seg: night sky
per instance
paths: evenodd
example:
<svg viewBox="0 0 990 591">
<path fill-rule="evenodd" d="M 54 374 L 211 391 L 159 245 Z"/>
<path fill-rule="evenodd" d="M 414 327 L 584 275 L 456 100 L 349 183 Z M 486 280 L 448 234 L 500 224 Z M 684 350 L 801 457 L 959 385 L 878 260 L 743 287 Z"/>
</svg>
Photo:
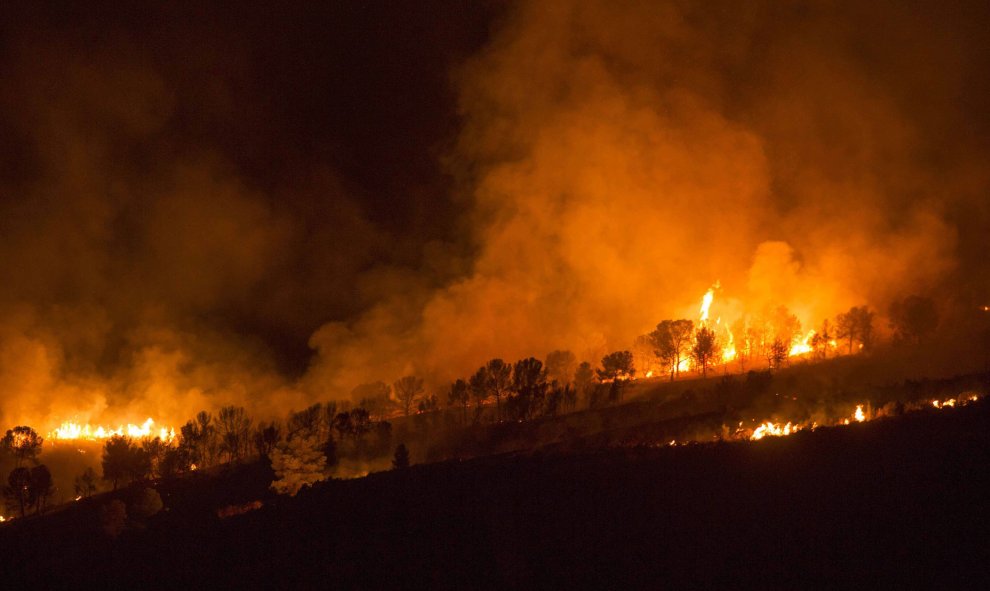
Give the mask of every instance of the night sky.
<svg viewBox="0 0 990 591">
<path fill-rule="evenodd" d="M 0 384 L 11 395 L 3 417 L 48 416 L 52 397 L 88 408 L 173 399 L 161 412 L 182 415 L 190 406 L 233 400 L 290 404 L 347 395 L 358 383 L 415 373 L 438 385 L 494 357 L 514 358 L 568 347 L 587 360 L 622 347 L 663 318 L 686 314 L 715 279 L 721 281 L 726 314 L 743 315 L 782 302 L 809 324 L 865 302 L 882 311 L 895 299 L 914 292 L 937 298 L 946 318 L 983 303 L 988 294 L 990 45 L 986 2 L 690 2 L 618 4 L 602 2 L 411 2 L 241 3 L 228 9 L 189 3 L 123 9 L 108 3 L 25 3 L 0 9 Z"/>
</svg>

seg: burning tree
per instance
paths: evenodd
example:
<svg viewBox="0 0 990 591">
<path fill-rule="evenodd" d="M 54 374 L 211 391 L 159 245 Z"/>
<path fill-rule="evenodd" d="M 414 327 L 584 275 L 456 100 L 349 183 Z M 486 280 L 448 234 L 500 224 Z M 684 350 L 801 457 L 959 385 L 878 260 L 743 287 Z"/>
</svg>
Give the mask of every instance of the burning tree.
<svg viewBox="0 0 990 591">
<path fill-rule="evenodd" d="M 29 461 L 36 462 L 36 458 L 40 453 L 43 440 L 34 429 L 28 426 L 17 426 L 12 429 L 8 430 L 0 442 L 0 448 L 14 455 L 16 468 L 22 466 L 25 461 Z"/>
</svg>

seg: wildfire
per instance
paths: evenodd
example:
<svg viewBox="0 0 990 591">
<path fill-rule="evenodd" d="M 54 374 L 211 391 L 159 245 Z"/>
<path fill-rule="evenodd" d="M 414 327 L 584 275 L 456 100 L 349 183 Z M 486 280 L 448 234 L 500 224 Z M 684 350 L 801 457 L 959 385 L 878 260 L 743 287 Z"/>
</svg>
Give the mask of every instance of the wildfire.
<svg viewBox="0 0 990 591">
<path fill-rule="evenodd" d="M 858 422 L 864 422 L 866 419 L 863 409 L 863 405 L 857 405 L 855 411 L 854 415 L 854 419 Z"/>
<path fill-rule="evenodd" d="M 788 422 L 783 426 L 778 423 L 767 421 L 756 428 L 750 438 L 752 440 L 760 440 L 767 436 L 787 436 L 801 429 L 799 425 Z"/>
<path fill-rule="evenodd" d="M 174 440 L 176 436 L 175 429 L 168 427 L 155 428 L 155 421 L 149 418 L 139 425 L 134 424 L 120 425 L 115 429 L 111 427 L 99 425 L 81 424 L 70 421 L 64 422 L 58 427 L 49 432 L 49 438 L 53 440 L 86 440 L 95 441 L 108 439 L 114 436 L 121 435 L 139 439 L 148 439 L 157 437 L 167 442 Z"/>
<path fill-rule="evenodd" d="M 768 420 L 763 422 L 754 429 L 749 439 L 755 441 L 760 440 L 766 437 L 777 437 L 790 435 L 804 429 L 809 429 L 813 430 L 819 426 L 815 421 L 809 424 L 803 424 L 789 421 L 784 424 Z M 840 426 L 845 425 L 850 425 L 852 421 L 861 422 L 868 420 L 864 408 L 864 404 L 857 404 L 852 417 L 843 419 L 836 424 Z"/>
<path fill-rule="evenodd" d="M 805 354 L 810 353 L 813 349 L 810 343 L 816 332 L 815 330 L 811 330 L 805 336 L 802 341 L 794 344 L 791 348 L 788 355 L 792 357 Z"/>
<path fill-rule="evenodd" d="M 702 301 L 700 312 L 700 319 L 702 326 L 707 323 L 709 316 L 709 311 L 714 298 L 714 291 L 719 288 L 720 284 L 717 280 L 716 282 L 704 295 Z"/>
</svg>

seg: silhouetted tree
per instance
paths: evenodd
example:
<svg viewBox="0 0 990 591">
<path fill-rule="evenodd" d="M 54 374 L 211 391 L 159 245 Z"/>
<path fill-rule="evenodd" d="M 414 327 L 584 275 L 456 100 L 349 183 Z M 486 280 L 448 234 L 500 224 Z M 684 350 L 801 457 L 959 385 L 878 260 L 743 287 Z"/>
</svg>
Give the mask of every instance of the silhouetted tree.
<svg viewBox="0 0 990 591">
<path fill-rule="evenodd" d="M 268 423 L 259 423 L 253 435 L 253 441 L 256 452 L 262 457 L 269 458 L 271 452 L 274 448 L 281 440 L 281 430 L 279 426 L 274 420 Z M 322 407 L 320 411 L 322 415 Z"/>
<path fill-rule="evenodd" d="M 663 320 L 649 336 L 655 348 L 655 352 L 662 366 L 668 367 L 670 371 L 670 380 L 673 381 L 674 377 L 679 374 L 679 367 L 682 360 L 689 352 L 693 333 L 693 322 L 686 319 L 678 320 Z"/>
<path fill-rule="evenodd" d="M 691 357 L 697 367 L 700 367 L 703 377 L 707 377 L 707 369 L 719 355 L 719 348 L 716 336 L 714 331 L 705 326 L 701 326 L 697 331 L 694 344 L 690 350 Z"/>
<path fill-rule="evenodd" d="M 405 416 L 409 416 L 410 409 L 418 396 L 423 393 L 423 380 L 414 376 L 403 376 L 393 384 L 393 388 L 400 403 L 403 407 Z"/>
<path fill-rule="evenodd" d="M 347 437 L 351 436 L 353 432 L 353 424 L 351 418 L 350 412 L 341 412 L 335 417 L 333 425 L 338 434 L 338 440 L 343 440 Z"/>
<path fill-rule="evenodd" d="M 38 435 L 33 428 L 26 426 L 17 426 L 12 429 L 8 430 L 5 435 L 0 441 L 0 448 L 11 454 L 15 459 L 15 466 L 20 467 L 27 461 L 36 462 L 36 458 L 40 454 L 43 442 L 43 438 Z"/>
<path fill-rule="evenodd" d="M 87 467 L 80 475 L 75 478 L 74 485 L 74 490 L 77 497 L 87 498 L 93 495 L 97 490 L 97 475 L 92 467 Z"/>
<path fill-rule="evenodd" d="M 481 366 L 469 379 L 468 385 L 472 397 L 475 401 L 476 406 L 475 419 L 477 423 L 481 418 L 485 402 L 489 395 L 489 387 L 488 389 L 489 378 L 487 366 Z"/>
<path fill-rule="evenodd" d="M 363 451 L 364 438 L 372 427 L 369 413 L 364 409 L 359 407 L 350 412 L 351 420 L 351 430 L 355 443 L 356 450 L 360 453 Z"/>
<path fill-rule="evenodd" d="M 410 459 L 408 449 L 404 443 L 401 443 L 396 447 L 392 463 L 394 470 L 403 470 L 408 468 L 410 464 Z"/>
<path fill-rule="evenodd" d="M 159 436 L 152 439 L 148 438 L 140 441 L 140 447 L 147 456 L 149 461 L 150 471 L 150 475 L 153 477 L 161 476 L 161 465 L 167 452 L 171 447 L 168 443 L 163 441 Z"/>
<path fill-rule="evenodd" d="M 103 479 L 112 483 L 113 490 L 117 489 L 118 484 L 122 481 L 142 479 L 147 476 L 151 468 L 149 459 L 146 453 L 128 437 L 115 435 L 105 442 L 102 458 Z"/>
<path fill-rule="evenodd" d="M 575 372 L 575 379 L 574 379 L 576 394 L 582 399 L 589 403 L 591 394 L 595 386 L 594 379 L 594 370 L 589 362 L 581 362 L 578 366 Z"/>
<path fill-rule="evenodd" d="M 489 395 L 493 395 L 496 400 L 496 420 L 501 420 L 501 400 L 508 392 L 512 386 L 512 365 L 505 363 L 501 358 L 494 358 L 488 362 L 486 366 L 487 374 L 487 388 Z"/>
<path fill-rule="evenodd" d="M 836 331 L 837 337 L 848 341 L 848 350 L 851 355 L 853 351 L 853 343 L 858 340 L 864 349 L 869 349 L 872 344 L 873 328 L 872 324 L 874 313 L 865 306 L 851 308 L 848 312 L 840 314 L 836 319 Z"/>
<path fill-rule="evenodd" d="M 823 359 L 827 357 L 829 347 L 831 347 L 831 341 L 833 337 L 831 333 L 831 328 L 827 318 L 823 323 L 821 330 L 815 333 L 810 340 L 810 344 L 816 358 Z"/>
<path fill-rule="evenodd" d="M 367 409 L 372 416 L 377 416 L 378 420 L 382 420 L 388 410 L 391 393 L 391 387 L 381 381 L 378 381 L 370 383 L 362 384 L 354 388 L 351 393 L 351 399 L 360 401 L 359 406 Z"/>
<path fill-rule="evenodd" d="M 512 366 L 512 389 L 515 393 L 510 400 L 513 418 L 526 419 L 536 414 L 543 404 L 548 385 L 542 362 L 535 358 L 531 357 L 517 362 Z"/>
<path fill-rule="evenodd" d="M 220 409 L 217 421 L 221 447 L 221 451 L 226 453 L 230 462 L 238 461 L 244 454 L 250 443 L 250 434 L 251 420 L 247 416 L 244 407 L 225 406 Z"/>
<path fill-rule="evenodd" d="M 595 371 L 601 381 L 610 383 L 609 390 L 609 401 L 615 402 L 621 399 L 622 389 L 625 381 L 632 378 L 636 372 L 633 366 L 633 354 L 629 351 L 617 351 L 604 356 L 601 361 L 602 368 Z"/>
<path fill-rule="evenodd" d="M 462 406 L 462 424 L 466 424 L 467 420 L 467 409 L 469 401 L 469 385 L 462 379 L 458 379 L 450 385 L 447 395 L 447 401 L 450 406 Z"/>
<path fill-rule="evenodd" d="M 776 369 L 780 368 L 787 358 L 790 350 L 789 345 L 779 338 L 775 338 L 771 344 L 767 351 L 767 358 L 768 364 L 771 369 Z"/>
<path fill-rule="evenodd" d="M 595 371 L 602 381 L 626 380 L 632 378 L 635 374 L 635 369 L 633 366 L 633 357 L 631 351 L 617 351 L 609 354 L 602 358 L 602 368 Z"/>
<path fill-rule="evenodd" d="M 556 350 L 547 354 L 545 366 L 548 380 L 555 382 L 562 387 L 569 385 L 573 382 L 574 373 L 577 365 L 576 357 L 570 350 Z"/>
<path fill-rule="evenodd" d="M 10 508 L 17 508 L 22 518 L 26 513 L 26 509 L 29 505 L 30 499 L 30 492 L 31 474 L 28 468 L 19 466 L 10 472 L 7 479 L 8 484 L 4 491 L 4 495 Z"/>
<path fill-rule="evenodd" d="M 213 464 L 216 458 L 218 448 L 216 427 L 211 414 L 205 411 L 200 411 L 194 420 L 189 421 L 180 428 L 180 440 L 179 447 L 184 450 L 190 464 L 195 464 L 199 467 L 205 467 Z"/>
<path fill-rule="evenodd" d="M 286 427 L 287 434 L 286 437 L 290 439 L 297 436 L 308 437 L 313 437 L 319 439 L 323 437 L 323 407 L 321 403 L 316 403 L 301 411 L 295 412 L 290 412 Z"/>
<path fill-rule="evenodd" d="M 421 398 L 417 406 L 419 413 L 424 413 L 434 411 L 439 408 L 439 401 L 436 395 L 434 394 L 427 397 Z"/>
<path fill-rule="evenodd" d="M 190 471 L 192 467 L 193 463 L 189 448 L 181 446 L 175 447 L 171 447 L 166 450 L 159 466 L 159 472 L 161 477 L 168 478 Z"/>
<path fill-rule="evenodd" d="M 29 494 L 29 502 L 33 505 L 36 514 L 40 514 L 46 509 L 49 498 L 54 494 L 54 485 L 51 473 L 45 464 L 40 464 L 30 469 Z"/>
<path fill-rule="evenodd" d="M 890 310 L 890 327 L 894 330 L 894 340 L 918 343 L 934 332 L 938 325 L 938 314 L 933 299 L 916 295 L 911 295 L 892 304 Z"/>
</svg>

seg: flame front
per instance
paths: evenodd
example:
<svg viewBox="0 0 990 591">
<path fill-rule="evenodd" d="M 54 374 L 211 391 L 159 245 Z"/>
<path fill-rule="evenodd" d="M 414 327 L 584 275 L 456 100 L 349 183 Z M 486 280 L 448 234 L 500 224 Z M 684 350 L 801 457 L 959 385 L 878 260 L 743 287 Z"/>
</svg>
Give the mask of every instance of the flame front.
<svg viewBox="0 0 990 591">
<path fill-rule="evenodd" d="M 155 421 L 149 418 L 139 425 L 130 423 L 125 425 L 121 424 L 116 428 L 101 425 L 93 426 L 87 423 L 83 424 L 70 421 L 64 422 L 59 426 L 49 432 L 49 438 L 53 440 L 85 440 L 96 441 L 108 439 L 114 436 L 120 435 L 138 439 L 149 439 L 157 437 L 164 441 L 169 442 L 173 441 L 176 436 L 175 429 L 170 427 L 162 427 L 155 429 Z"/>
<path fill-rule="evenodd" d="M 816 332 L 815 330 L 810 330 L 805 336 L 802 341 L 794 344 L 789 351 L 789 356 L 793 357 L 794 356 L 803 355 L 812 352 L 813 349 L 810 343 Z"/>
</svg>

